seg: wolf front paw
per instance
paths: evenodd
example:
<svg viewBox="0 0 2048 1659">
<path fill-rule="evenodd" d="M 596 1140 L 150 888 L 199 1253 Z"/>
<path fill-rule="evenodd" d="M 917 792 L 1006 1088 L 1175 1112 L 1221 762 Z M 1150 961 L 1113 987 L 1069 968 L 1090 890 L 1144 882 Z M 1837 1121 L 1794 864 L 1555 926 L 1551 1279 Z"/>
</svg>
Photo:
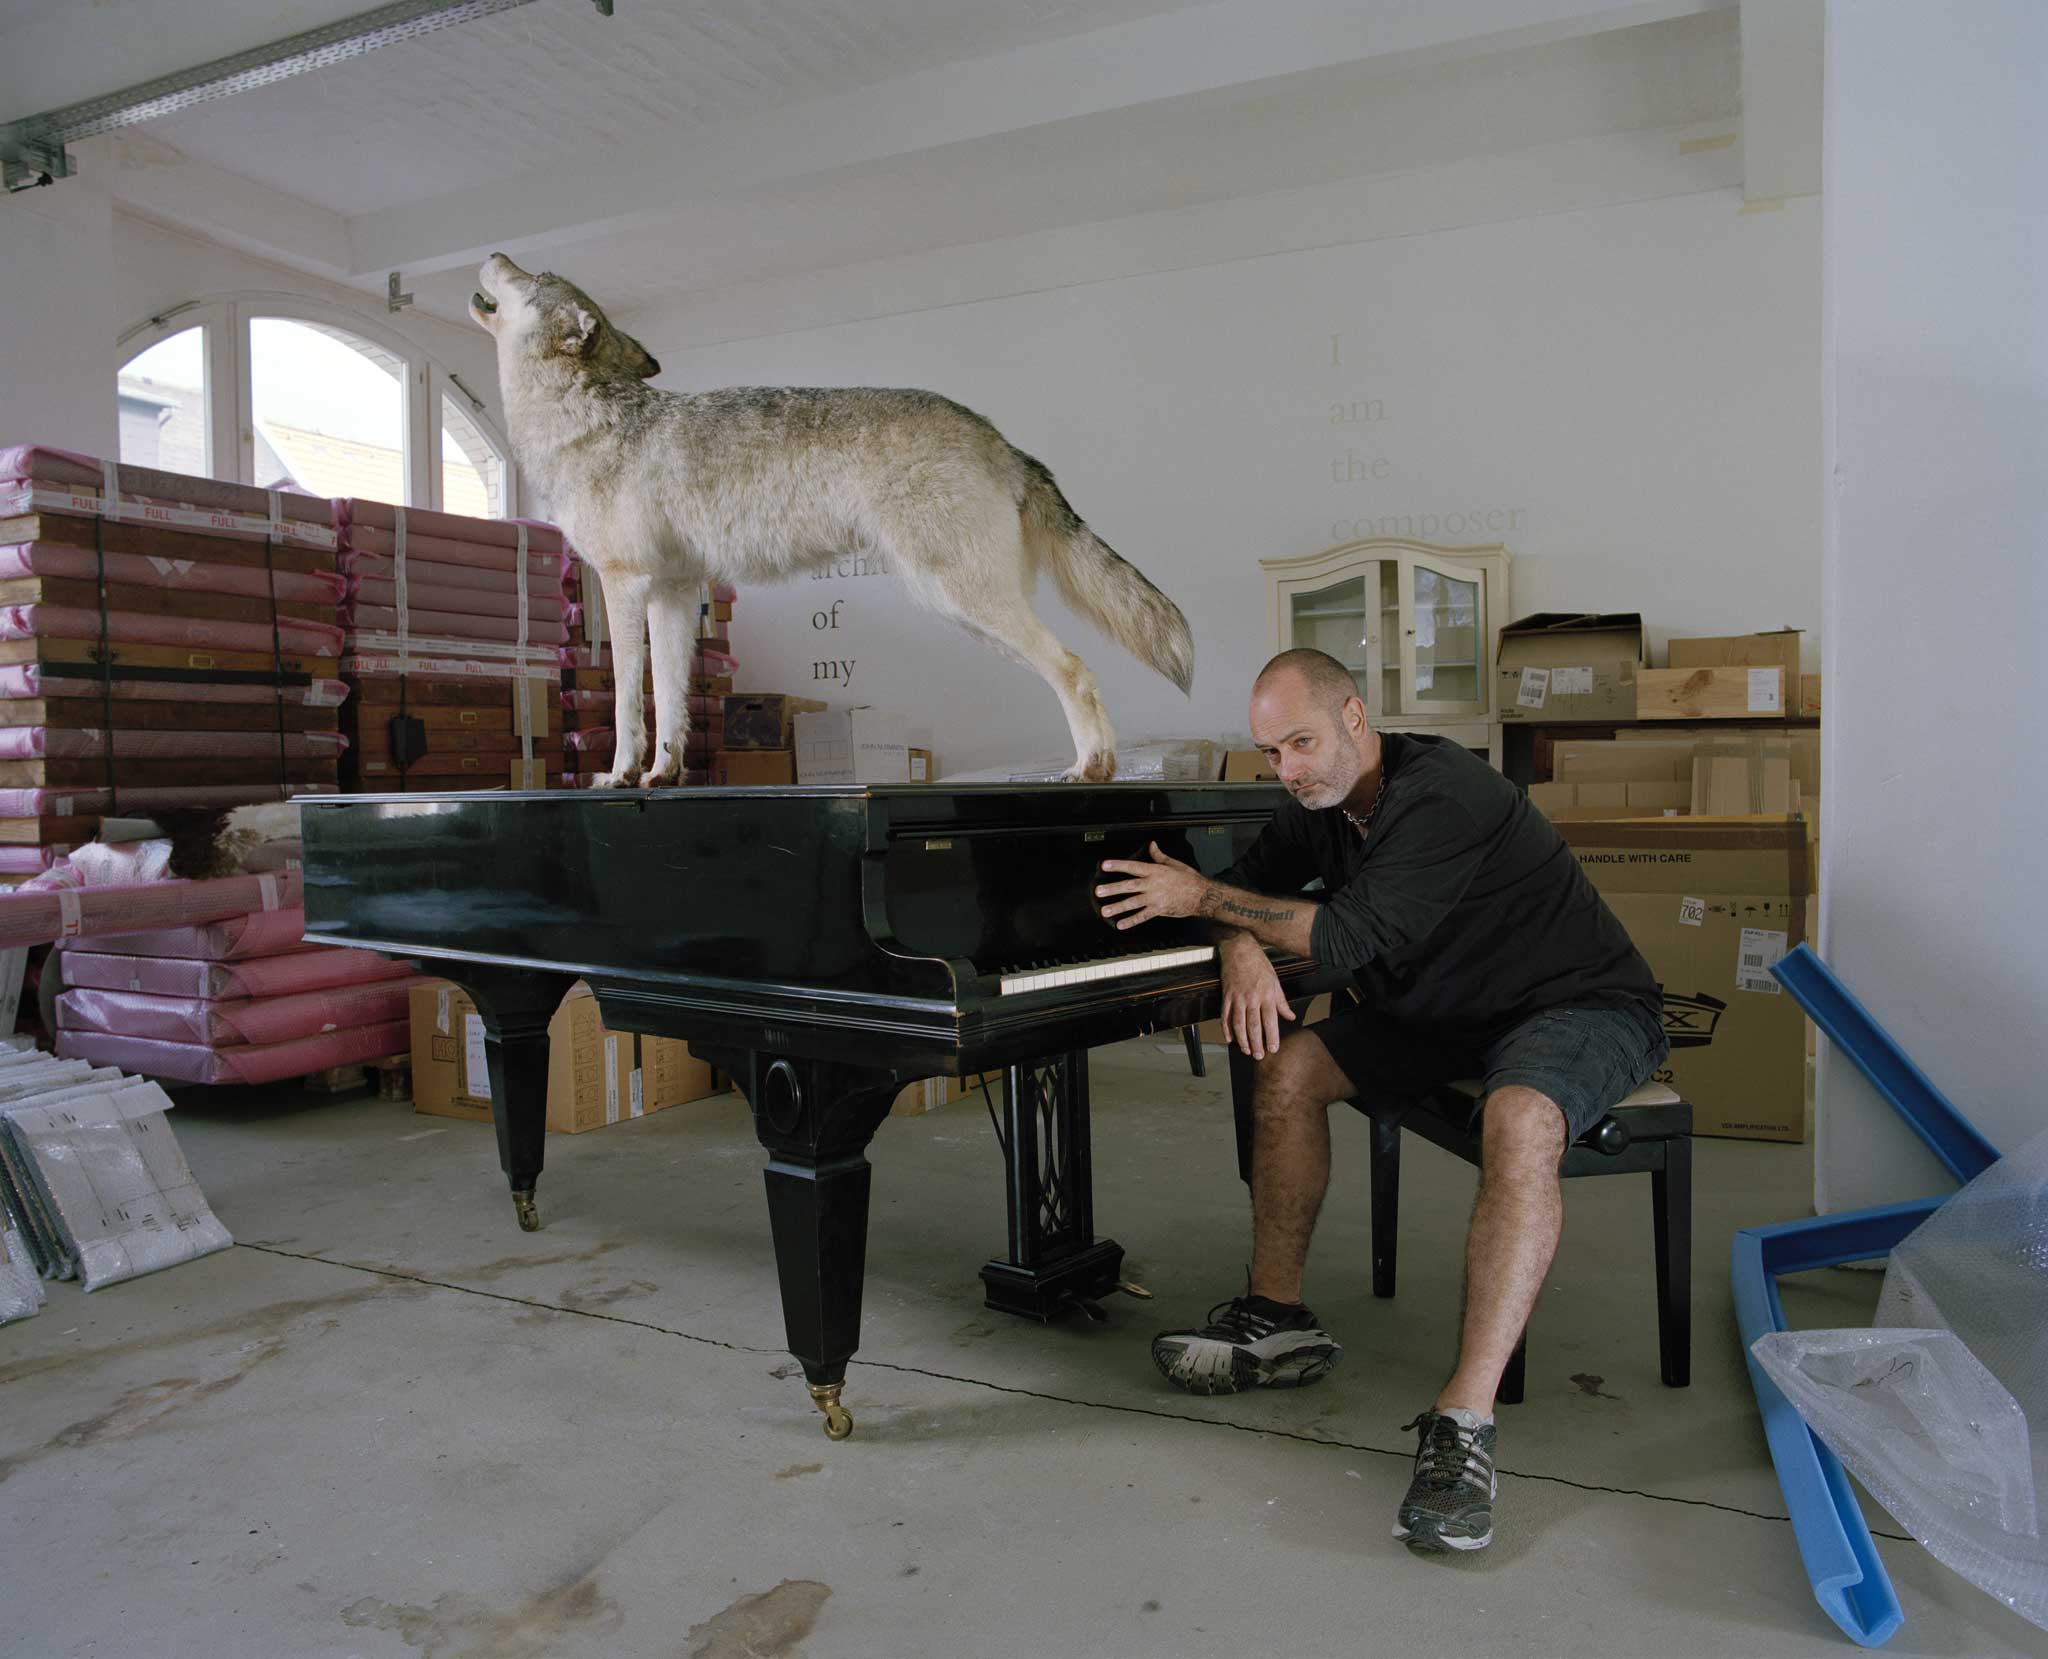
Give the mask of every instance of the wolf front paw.
<svg viewBox="0 0 2048 1659">
<path fill-rule="evenodd" d="M 1111 781 L 1115 778 L 1117 762 L 1114 750 L 1096 750 L 1081 758 L 1063 774 L 1063 781 L 1072 781 L 1098 783 Z"/>
<path fill-rule="evenodd" d="M 632 788 L 641 786 L 641 768 L 636 764 L 597 775 L 591 787 L 600 789 Z"/>
<path fill-rule="evenodd" d="M 671 741 L 661 745 L 661 760 L 641 779 L 641 786 L 647 788 L 671 788 L 681 786 L 684 776 L 684 760 L 680 747 Z"/>
</svg>

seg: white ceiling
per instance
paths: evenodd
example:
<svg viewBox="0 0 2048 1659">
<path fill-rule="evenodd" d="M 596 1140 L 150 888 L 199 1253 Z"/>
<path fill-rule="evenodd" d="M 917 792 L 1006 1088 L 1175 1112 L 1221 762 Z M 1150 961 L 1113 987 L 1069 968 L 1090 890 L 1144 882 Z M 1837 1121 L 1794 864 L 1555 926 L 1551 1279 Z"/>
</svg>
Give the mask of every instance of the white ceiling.
<svg viewBox="0 0 2048 1659">
<path fill-rule="evenodd" d="M 379 290 L 394 267 L 424 308 L 459 317 L 478 257 L 496 247 L 569 274 L 615 310 L 941 249 L 1595 139 L 1706 126 L 1769 132 L 1768 171 L 1784 195 L 1818 174 L 1819 0 L 743 0 L 621 0 L 608 20 L 586 0 L 539 0 L 152 123 L 115 147 L 122 204 L 304 270 Z M 276 39 L 336 11 L 335 0 L 146 0 L 158 34 L 107 33 L 145 0 L 0 0 L 0 92 L 105 90 L 115 69 L 175 67 L 178 38 L 228 51 Z M 48 74 L 23 73 L 23 43 Z"/>
<path fill-rule="evenodd" d="M 522 173 L 587 167 L 681 150 L 692 134 L 722 121 L 792 106 L 974 57 L 1200 4 L 1198 0 L 620 0 L 611 19 L 600 18 L 589 0 L 539 0 L 153 123 L 150 132 L 188 155 L 349 216 L 392 207 Z"/>
</svg>

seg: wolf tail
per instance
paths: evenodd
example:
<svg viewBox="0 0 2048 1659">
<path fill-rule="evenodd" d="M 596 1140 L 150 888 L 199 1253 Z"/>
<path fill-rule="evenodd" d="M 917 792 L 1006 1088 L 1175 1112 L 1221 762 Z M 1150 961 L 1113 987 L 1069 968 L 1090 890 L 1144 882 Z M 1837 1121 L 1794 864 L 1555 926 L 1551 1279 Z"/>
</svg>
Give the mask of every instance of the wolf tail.
<svg viewBox="0 0 2048 1659">
<path fill-rule="evenodd" d="M 1101 628 L 1139 660 L 1158 672 L 1186 693 L 1191 692 L 1194 667 L 1194 643 L 1187 620 L 1178 606 L 1092 531 L 1070 505 L 1045 466 L 1019 451 L 1025 475 L 1020 511 L 1028 545 L 1051 573 L 1066 603 Z"/>
</svg>

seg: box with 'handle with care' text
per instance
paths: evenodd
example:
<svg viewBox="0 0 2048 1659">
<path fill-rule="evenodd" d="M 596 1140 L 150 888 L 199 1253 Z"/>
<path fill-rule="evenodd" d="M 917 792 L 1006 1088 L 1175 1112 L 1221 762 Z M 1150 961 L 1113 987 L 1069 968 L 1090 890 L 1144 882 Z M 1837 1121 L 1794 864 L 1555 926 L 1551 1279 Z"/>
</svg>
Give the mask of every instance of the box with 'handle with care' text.
<svg viewBox="0 0 2048 1659">
<path fill-rule="evenodd" d="M 1771 965 L 1806 937 L 1811 862 L 1805 824 L 1794 817 L 1770 820 L 1687 817 L 1640 821 L 1566 822 L 1556 826 L 1597 890 L 1624 925 L 1661 986 L 1664 1024 L 1672 1053 L 1658 1076 L 1692 1103 L 1697 1134 L 1799 1142 L 1808 1134 L 1805 1082 L 1806 1035 L 1804 1013 L 1770 973 Z"/>
</svg>

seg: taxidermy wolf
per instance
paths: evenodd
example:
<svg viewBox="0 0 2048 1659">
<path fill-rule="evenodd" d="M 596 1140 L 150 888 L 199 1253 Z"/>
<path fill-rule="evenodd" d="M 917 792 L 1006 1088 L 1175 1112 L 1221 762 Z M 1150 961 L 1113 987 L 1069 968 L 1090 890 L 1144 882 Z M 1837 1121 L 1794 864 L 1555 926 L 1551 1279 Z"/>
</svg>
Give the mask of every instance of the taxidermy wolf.
<svg viewBox="0 0 2048 1659">
<path fill-rule="evenodd" d="M 1091 672 L 1041 622 L 1028 603 L 1038 571 L 1047 568 L 1069 604 L 1185 692 L 1192 686 L 1193 640 L 1182 611 L 1086 526 L 1041 463 L 1015 448 L 983 417 L 932 392 L 894 389 L 737 388 L 676 395 L 644 384 L 660 366 L 575 286 L 551 273 L 529 274 L 501 253 L 484 263 L 470 313 L 494 338 L 509 433 L 518 463 L 544 488 L 568 538 L 597 571 L 613 632 L 616 751 L 601 786 L 680 784 L 696 611 L 702 581 L 768 582 L 819 568 L 860 547 L 881 553 L 911 601 L 951 618 L 1042 676 L 1059 698 L 1077 750 L 1068 778 L 1105 781 L 1115 775 L 1115 741 Z M 641 685 L 651 635 L 657 745 L 647 771 Z"/>
</svg>

